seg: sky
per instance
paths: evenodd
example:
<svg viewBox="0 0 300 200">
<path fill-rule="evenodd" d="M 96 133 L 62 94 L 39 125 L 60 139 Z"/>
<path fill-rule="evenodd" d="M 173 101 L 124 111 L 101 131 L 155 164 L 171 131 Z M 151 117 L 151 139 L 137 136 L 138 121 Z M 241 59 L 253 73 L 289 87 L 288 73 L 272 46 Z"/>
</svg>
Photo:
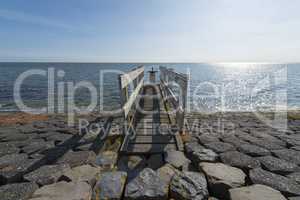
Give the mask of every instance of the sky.
<svg viewBox="0 0 300 200">
<path fill-rule="evenodd" d="M 36 61 L 81 62 L 300 62 L 300 0 L 294 0 L 42 0 L 7 0 L 0 2 L 0 61 Z"/>
</svg>

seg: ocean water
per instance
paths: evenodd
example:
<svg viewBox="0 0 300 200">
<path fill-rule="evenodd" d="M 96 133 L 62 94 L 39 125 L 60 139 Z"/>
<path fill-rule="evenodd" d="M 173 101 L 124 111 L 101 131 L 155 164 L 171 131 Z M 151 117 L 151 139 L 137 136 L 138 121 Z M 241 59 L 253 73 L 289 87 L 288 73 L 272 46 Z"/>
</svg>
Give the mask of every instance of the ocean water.
<svg viewBox="0 0 300 200">
<path fill-rule="evenodd" d="M 192 64 L 185 63 L 179 64 L 145 64 L 147 70 L 153 67 L 156 69 L 160 66 L 172 67 L 177 71 L 188 74 L 190 78 L 188 94 L 188 111 L 210 112 L 219 111 L 240 111 L 265 110 L 300 109 L 300 64 L 264 64 L 242 63 L 224 63 L 210 64 L 206 63 Z M 23 102 L 29 107 L 36 108 L 40 108 L 47 105 L 48 89 L 48 69 L 54 69 L 54 106 L 56 111 L 59 104 L 58 99 L 62 99 L 66 105 L 70 99 L 68 92 L 67 84 L 72 83 L 75 85 L 83 82 L 91 85 L 97 92 L 97 99 L 98 105 L 96 109 L 112 110 L 120 107 L 120 101 L 118 85 L 118 73 L 124 72 L 141 64 L 123 63 L 42 63 L 0 63 L 0 112 L 18 111 L 19 109 L 15 102 L 14 96 L 16 80 L 25 73 L 34 72 L 28 70 L 38 70 L 45 73 L 47 72 L 47 76 L 41 75 L 32 75 L 25 78 L 21 85 L 21 97 Z M 91 95 L 88 89 L 82 87 L 77 89 L 74 95 L 75 102 L 78 107 L 85 107 L 90 103 Z M 64 94 L 59 96 L 57 92 L 59 85 L 64 85 Z"/>
</svg>

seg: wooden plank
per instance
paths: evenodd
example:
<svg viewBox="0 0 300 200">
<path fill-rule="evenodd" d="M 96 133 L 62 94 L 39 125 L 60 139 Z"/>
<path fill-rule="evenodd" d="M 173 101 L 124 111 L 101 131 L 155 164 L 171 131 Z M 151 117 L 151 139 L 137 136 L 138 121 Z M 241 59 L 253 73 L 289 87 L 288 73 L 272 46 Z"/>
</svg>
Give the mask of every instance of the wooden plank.
<svg viewBox="0 0 300 200">
<path fill-rule="evenodd" d="M 142 74 L 144 73 L 144 67 L 142 66 L 134 70 L 125 74 L 121 74 L 120 76 L 121 88 L 125 88 L 126 87 L 132 82 L 136 79 Z"/>
<path fill-rule="evenodd" d="M 130 144 L 134 143 L 145 144 L 149 143 L 164 144 L 168 144 L 173 143 L 173 145 L 176 141 L 174 136 L 172 135 L 137 135 L 135 139 L 129 141 Z"/>
<path fill-rule="evenodd" d="M 130 154 L 130 153 L 135 154 L 147 154 L 162 153 L 171 150 L 177 150 L 176 144 L 129 144 L 127 149 L 127 153 Z"/>
<path fill-rule="evenodd" d="M 146 129 L 148 128 L 144 128 L 142 129 L 136 129 L 135 132 L 136 134 L 145 135 L 166 135 L 172 133 L 168 130 L 156 128 L 152 128 Z"/>
</svg>

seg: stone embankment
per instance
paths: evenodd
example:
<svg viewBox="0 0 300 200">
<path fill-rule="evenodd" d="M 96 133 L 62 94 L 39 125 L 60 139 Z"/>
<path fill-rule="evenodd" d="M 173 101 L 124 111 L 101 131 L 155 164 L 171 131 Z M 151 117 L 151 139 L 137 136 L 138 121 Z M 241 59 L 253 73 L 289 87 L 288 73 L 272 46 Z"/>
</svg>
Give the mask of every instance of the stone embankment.
<svg viewBox="0 0 300 200">
<path fill-rule="evenodd" d="M 22 124 L 4 125 L 0 127 L 0 200 L 115 200 L 119 199 L 132 200 L 162 200 L 166 199 L 185 200 L 214 200 L 218 199 L 245 200 L 296 200 L 300 198 L 300 120 L 293 118 L 288 120 L 288 130 L 281 131 L 268 126 L 251 114 L 230 113 L 223 115 L 219 114 L 206 116 L 194 114 L 187 116 L 189 134 L 182 137 L 185 144 L 185 152 L 171 151 L 150 156 L 123 156 L 117 154 L 121 144 L 121 137 L 116 134 L 120 129 L 121 119 L 110 121 L 114 136 L 109 136 L 105 140 L 101 140 L 101 135 L 93 134 L 79 135 L 77 129 L 68 127 L 64 120 L 58 117 L 52 117 L 45 121 Z M 95 120 L 105 126 L 106 120 Z"/>
</svg>

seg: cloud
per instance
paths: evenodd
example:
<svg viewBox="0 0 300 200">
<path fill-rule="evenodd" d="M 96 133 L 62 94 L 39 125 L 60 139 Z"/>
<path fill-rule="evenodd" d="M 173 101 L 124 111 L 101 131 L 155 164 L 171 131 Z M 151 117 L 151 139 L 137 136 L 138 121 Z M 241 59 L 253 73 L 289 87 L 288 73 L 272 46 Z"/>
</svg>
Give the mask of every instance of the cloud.
<svg viewBox="0 0 300 200">
<path fill-rule="evenodd" d="M 17 11 L 8 10 L 0 9 L 0 18 L 2 18 L 8 20 L 20 22 L 24 23 L 28 23 L 37 25 L 50 27 L 68 30 L 69 31 L 73 31 L 74 29 L 75 28 L 69 25 L 53 20 L 40 16 L 38 16 L 32 15 Z"/>
</svg>

